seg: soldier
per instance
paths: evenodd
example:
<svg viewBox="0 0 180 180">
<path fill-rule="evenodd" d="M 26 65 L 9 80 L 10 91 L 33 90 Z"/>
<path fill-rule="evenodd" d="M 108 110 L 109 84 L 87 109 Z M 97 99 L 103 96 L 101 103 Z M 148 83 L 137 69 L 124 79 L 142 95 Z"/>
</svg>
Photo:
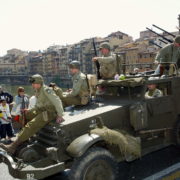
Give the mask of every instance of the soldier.
<svg viewBox="0 0 180 180">
<path fill-rule="evenodd" d="M 43 79 L 42 76 L 38 75 L 33 75 L 30 79 L 30 83 L 32 83 L 32 87 L 35 89 L 37 96 L 37 101 L 35 107 L 30 110 L 25 110 L 26 120 L 30 122 L 28 122 L 18 135 L 17 138 L 12 144 L 8 145 L 0 144 L 0 147 L 4 149 L 8 152 L 14 154 L 15 151 L 17 147 L 18 146 L 22 143 L 27 140 L 37 132 L 43 127 L 51 121 L 56 119 L 56 123 L 60 123 L 65 120 L 62 118 L 63 114 L 63 109 L 61 101 L 57 95 L 56 95 L 52 89 L 44 85 Z"/>
<path fill-rule="evenodd" d="M 156 88 L 156 84 L 152 83 L 153 84 L 149 84 L 147 85 L 148 89 L 148 90 L 145 94 L 145 99 L 149 99 L 158 97 L 162 97 L 163 95 L 162 91 Z M 149 80 L 154 80 L 154 78 L 150 77 Z"/>
<path fill-rule="evenodd" d="M 162 62 L 163 63 L 172 63 L 170 62 L 174 63 L 171 65 L 170 64 L 170 69 L 173 69 L 174 67 L 173 65 L 175 62 L 179 67 L 180 59 L 180 35 L 179 35 L 175 37 L 174 42 L 174 43 L 169 44 L 164 47 L 160 50 L 156 56 L 155 61 L 156 64 L 158 64 Z M 158 68 L 157 68 L 155 73 L 158 74 L 160 73 L 160 66 L 159 64 Z"/>
<path fill-rule="evenodd" d="M 80 63 L 81 62 L 73 60 L 69 65 L 70 72 L 72 75 L 73 86 L 72 90 L 68 90 L 67 92 L 64 92 L 63 95 L 61 90 L 55 90 L 55 91 L 60 98 L 62 98 L 62 100 L 64 107 L 66 107 L 72 105 L 86 105 L 89 101 L 89 96 L 90 96 L 88 88 L 88 81 L 86 78 L 85 74 L 83 74 L 80 70 Z"/>
<path fill-rule="evenodd" d="M 176 36 L 174 40 L 174 43 L 169 44 L 161 49 L 156 56 L 155 61 L 158 63 L 165 62 L 169 62 L 178 63 L 178 60 L 180 60 L 180 35 L 178 36 Z"/>
<path fill-rule="evenodd" d="M 93 62 L 98 61 L 100 65 L 100 75 L 102 78 L 103 79 L 114 79 L 114 77 L 117 71 L 117 64 L 116 55 L 111 53 L 110 51 L 110 47 L 109 43 L 105 42 L 101 44 L 100 45 L 100 52 L 101 50 L 102 57 L 95 57 L 91 60 L 93 61 L 95 61 Z M 119 71 L 118 73 L 120 73 Z"/>
</svg>

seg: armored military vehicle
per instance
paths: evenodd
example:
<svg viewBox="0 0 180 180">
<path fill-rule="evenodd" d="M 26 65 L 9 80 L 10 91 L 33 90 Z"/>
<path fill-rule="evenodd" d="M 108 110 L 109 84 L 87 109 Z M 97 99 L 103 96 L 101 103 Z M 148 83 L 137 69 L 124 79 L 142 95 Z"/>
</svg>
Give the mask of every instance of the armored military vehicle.
<svg viewBox="0 0 180 180">
<path fill-rule="evenodd" d="M 6 163 L 9 169 L 10 174 L 15 178 L 26 179 L 42 179 L 63 171 L 66 169 L 71 169 L 69 175 L 69 180 L 114 180 L 118 175 L 117 162 L 126 161 L 132 161 L 141 157 L 148 153 L 155 151 L 173 144 L 180 146 L 180 103 L 179 99 L 180 87 L 180 77 L 176 76 L 167 77 L 161 78 L 157 78 L 150 80 L 145 77 L 133 77 L 122 80 L 103 80 L 99 81 L 99 86 L 103 87 L 104 91 L 97 96 L 98 101 L 92 102 L 88 106 L 80 107 L 75 107 L 66 111 L 64 118 L 65 120 L 62 124 L 50 123 L 42 129 L 32 138 L 17 149 L 16 153 L 12 156 L 1 149 L 0 154 L 0 161 Z M 157 83 L 157 87 L 164 93 L 162 97 L 147 99 L 143 98 L 147 89 L 147 84 Z"/>
</svg>

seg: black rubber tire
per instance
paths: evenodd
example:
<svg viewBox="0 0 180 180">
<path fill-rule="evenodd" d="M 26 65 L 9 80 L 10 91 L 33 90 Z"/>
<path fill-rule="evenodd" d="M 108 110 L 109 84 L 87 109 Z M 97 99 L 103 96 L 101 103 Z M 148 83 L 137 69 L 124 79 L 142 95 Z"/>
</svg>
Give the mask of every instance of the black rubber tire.
<svg viewBox="0 0 180 180">
<path fill-rule="evenodd" d="M 116 180 L 118 175 L 118 167 L 117 163 L 114 158 L 111 154 L 110 152 L 103 148 L 96 147 L 88 150 L 84 155 L 77 159 L 75 161 L 72 166 L 71 170 L 69 174 L 69 179 L 72 180 Z"/>
<path fill-rule="evenodd" d="M 175 125 L 174 132 L 176 144 L 179 149 L 180 147 L 180 118 L 176 123 Z"/>
</svg>

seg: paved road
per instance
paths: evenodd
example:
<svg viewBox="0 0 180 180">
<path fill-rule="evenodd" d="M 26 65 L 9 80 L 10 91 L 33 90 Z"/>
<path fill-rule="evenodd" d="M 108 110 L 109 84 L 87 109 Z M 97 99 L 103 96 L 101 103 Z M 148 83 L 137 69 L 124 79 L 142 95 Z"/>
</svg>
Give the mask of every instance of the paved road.
<svg viewBox="0 0 180 180">
<path fill-rule="evenodd" d="M 173 146 L 172 147 L 166 148 L 162 150 L 152 153 L 146 156 L 139 160 L 134 161 L 130 163 L 125 163 L 127 162 L 121 163 L 119 165 L 119 179 L 126 180 L 142 180 L 158 172 L 162 171 L 162 170 L 171 166 L 176 163 L 180 162 L 180 149 L 178 149 Z M 0 176 L 0 180 L 15 180 L 15 179 L 11 177 L 8 173 L 7 167 L 4 164 L 0 164 L 0 169 L 1 171 Z M 46 180 L 50 180 L 48 179 L 55 180 L 67 180 L 65 174 L 58 174 L 60 175 L 49 178 L 43 179 Z"/>
</svg>

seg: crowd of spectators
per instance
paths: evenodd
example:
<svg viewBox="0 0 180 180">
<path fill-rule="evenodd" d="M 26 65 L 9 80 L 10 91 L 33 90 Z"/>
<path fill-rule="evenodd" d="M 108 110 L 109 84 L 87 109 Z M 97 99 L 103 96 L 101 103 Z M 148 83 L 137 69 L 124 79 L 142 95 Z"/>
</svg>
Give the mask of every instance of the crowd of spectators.
<svg viewBox="0 0 180 180">
<path fill-rule="evenodd" d="M 15 123 L 19 123 L 19 119 L 22 113 L 25 109 L 30 109 L 34 107 L 36 103 L 36 96 L 29 97 L 25 92 L 25 90 L 23 87 L 19 87 L 17 90 L 17 94 L 13 99 L 13 96 L 9 93 L 4 91 L 1 85 L 0 88 L 0 137 L 1 141 L 2 141 L 6 143 L 11 143 L 13 135 L 14 137 L 15 135 L 14 129 L 12 124 Z"/>
</svg>

